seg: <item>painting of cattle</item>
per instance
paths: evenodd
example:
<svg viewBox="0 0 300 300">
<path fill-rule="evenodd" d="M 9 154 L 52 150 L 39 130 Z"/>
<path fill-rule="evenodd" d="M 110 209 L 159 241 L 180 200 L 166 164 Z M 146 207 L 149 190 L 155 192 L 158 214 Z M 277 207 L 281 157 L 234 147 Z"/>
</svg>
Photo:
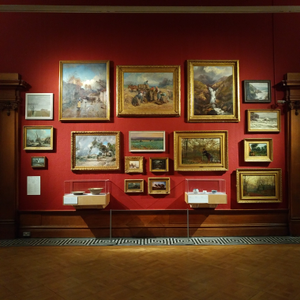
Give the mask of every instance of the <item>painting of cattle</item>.
<svg viewBox="0 0 300 300">
<path fill-rule="evenodd" d="M 118 116 L 180 116 L 180 66 L 117 66 L 117 102 L 118 100 L 117 112 Z"/>
<path fill-rule="evenodd" d="M 109 61 L 60 61 L 60 95 L 59 118 L 62 121 L 106 121 L 110 120 L 109 77 Z"/>
<path fill-rule="evenodd" d="M 149 177 L 148 180 L 148 193 L 151 194 L 170 194 L 170 178 L 168 177 Z"/>
</svg>

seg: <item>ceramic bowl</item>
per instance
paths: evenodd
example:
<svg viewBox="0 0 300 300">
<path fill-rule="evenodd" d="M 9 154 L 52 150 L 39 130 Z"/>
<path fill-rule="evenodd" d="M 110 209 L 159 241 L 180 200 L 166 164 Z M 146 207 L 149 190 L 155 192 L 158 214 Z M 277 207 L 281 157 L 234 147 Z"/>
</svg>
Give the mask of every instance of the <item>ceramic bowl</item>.
<svg viewBox="0 0 300 300">
<path fill-rule="evenodd" d="M 100 194 L 103 189 L 104 188 L 89 188 L 89 190 L 93 195 L 97 195 Z"/>
</svg>

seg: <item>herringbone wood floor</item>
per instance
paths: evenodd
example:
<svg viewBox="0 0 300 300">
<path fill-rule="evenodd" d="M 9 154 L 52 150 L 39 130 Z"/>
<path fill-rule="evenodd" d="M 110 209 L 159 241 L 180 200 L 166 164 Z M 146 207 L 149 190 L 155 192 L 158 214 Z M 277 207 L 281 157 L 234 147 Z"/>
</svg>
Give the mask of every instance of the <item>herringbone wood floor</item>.
<svg viewBox="0 0 300 300">
<path fill-rule="evenodd" d="M 204 299 L 211 300 L 244 299 L 259 300 L 300 299 L 300 245 L 240 245 L 238 246 L 149 246 L 79 247 L 75 246 L 63 247 L 14 247 L 0 248 L 0 299 L 13 300 L 56 300 L 60 299 L 81 300 L 103 299 L 108 300 L 147 299 L 187 300 Z"/>
</svg>

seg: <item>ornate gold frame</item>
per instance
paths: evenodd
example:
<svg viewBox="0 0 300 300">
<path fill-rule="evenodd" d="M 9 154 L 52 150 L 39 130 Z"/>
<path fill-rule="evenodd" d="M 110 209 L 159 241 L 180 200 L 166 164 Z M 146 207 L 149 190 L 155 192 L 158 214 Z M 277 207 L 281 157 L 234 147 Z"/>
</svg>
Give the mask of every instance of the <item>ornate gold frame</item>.
<svg viewBox="0 0 300 300">
<path fill-rule="evenodd" d="M 174 131 L 174 171 L 228 171 L 228 131 Z M 190 154 L 195 156 L 189 158 L 199 161 L 196 163 L 190 163 L 184 162 L 183 153 L 184 155 L 183 146 L 184 146 L 187 152 L 192 140 L 195 140 L 193 148 L 194 153 Z M 213 140 L 215 139 L 214 145 L 209 145 L 209 142 Z M 214 149 L 216 144 L 219 148 Z M 184 159 L 188 162 L 188 157 Z M 184 141 L 186 143 L 183 145 Z"/>
<path fill-rule="evenodd" d="M 120 131 L 71 131 L 71 170 L 77 171 L 98 170 L 102 171 L 109 170 L 120 170 Z M 95 150 L 93 154 L 91 154 L 92 150 L 87 154 L 80 157 L 75 153 L 82 150 L 82 153 L 86 153 L 86 148 L 92 143 L 96 144 L 95 145 L 94 149 L 98 149 L 98 155 Z M 80 144 L 76 142 L 78 137 L 83 137 Z M 101 148 L 101 144 L 107 147 L 101 149 L 96 147 L 98 143 Z M 79 145 L 85 144 L 81 150 Z M 113 156 L 113 151 L 116 153 Z M 105 148 L 110 147 L 107 149 Z"/>
<path fill-rule="evenodd" d="M 280 132 L 281 125 L 280 118 L 281 110 L 279 109 L 248 109 L 247 112 L 247 131 L 250 132 Z M 275 119 L 275 118 L 271 118 L 271 113 L 273 116 L 274 112 L 276 114 L 276 122 L 275 127 L 271 122 L 273 121 L 270 119 Z M 255 118 L 255 115 L 259 116 L 257 117 L 259 118 Z"/>
<path fill-rule="evenodd" d="M 82 61 L 60 61 L 59 64 L 59 121 L 71 121 L 75 122 L 82 121 L 110 121 L 110 78 L 109 74 L 110 64 L 108 60 L 101 61 Z M 78 106 L 78 101 L 76 105 L 76 114 L 74 111 L 70 111 L 71 116 L 64 116 L 64 111 L 65 109 L 63 103 L 66 99 L 63 99 L 64 84 L 63 83 L 63 72 L 64 66 L 69 65 L 88 65 L 91 64 L 95 64 L 104 65 L 106 70 L 104 76 L 105 74 L 105 80 L 99 81 L 103 86 L 105 83 L 105 87 L 103 87 L 103 94 L 101 98 L 101 92 L 99 92 L 99 97 L 96 95 L 91 98 L 90 96 L 83 99 L 78 91 L 78 96 L 81 100 L 80 106 Z M 105 114 L 98 117 L 94 117 L 93 114 L 95 114 L 95 103 L 99 108 L 104 110 Z M 80 80 L 80 74 L 78 74 L 79 77 L 72 79 L 75 81 Z M 78 116 L 78 110 L 80 114 L 83 110 L 83 116 Z M 92 81 L 92 77 L 87 79 Z M 75 106 L 74 100 L 73 98 L 73 106 Z M 69 99 L 68 103 L 71 101 Z"/>
<path fill-rule="evenodd" d="M 188 76 L 188 96 L 187 94 L 188 102 L 187 108 L 188 112 L 188 117 L 187 115 L 188 122 L 240 122 L 239 80 L 239 60 L 187 60 Z M 232 81 L 229 75 L 228 77 L 228 81 L 232 86 L 232 105 L 230 100 L 226 100 L 225 104 L 222 107 L 222 111 L 225 112 L 229 110 L 230 113 L 232 109 L 232 113 L 226 114 L 215 114 L 218 112 L 212 107 L 207 109 L 208 114 L 195 114 L 195 96 L 194 73 L 194 67 L 220 68 L 224 67 L 228 68 L 228 67 L 232 68 Z M 218 106 L 218 98 L 216 101 L 213 105 Z M 201 82 L 199 83 L 208 87 L 207 84 Z M 206 98 L 203 92 L 202 99 Z M 224 89 L 227 88 L 224 82 Z M 206 92 L 209 93 L 209 91 L 205 89 Z M 219 84 L 217 82 L 213 84 Z"/>
<path fill-rule="evenodd" d="M 170 177 L 148 177 L 148 194 L 170 194 Z M 157 187 L 157 189 L 152 186 L 153 182 L 154 183 L 156 182 L 159 184 L 158 182 L 163 182 L 165 187 L 166 188 L 161 187 Z"/>
<path fill-rule="evenodd" d="M 149 168 L 150 172 L 168 172 L 169 170 L 169 158 L 167 157 L 150 157 L 149 160 Z M 156 168 L 153 166 L 153 162 L 156 160 L 164 160 L 165 162 L 165 168 Z"/>
<path fill-rule="evenodd" d="M 143 156 L 125 156 L 125 173 L 143 173 Z M 131 165 L 133 161 L 136 162 L 138 162 L 139 165 L 138 168 L 133 168 Z"/>
<path fill-rule="evenodd" d="M 124 179 L 124 192 L 127 193 L 143 193 L 144 191 L 144 180 L 142 179 Z M 129 185 L 131 183 L 140 183 L 140 188 L 130 188 Z"/>
<path fill-rule="evenodd" d="M 269 139 L 263 138 L 251 138 L 247 139 L 244 139 L 244 161 L 247 162 L 272 162 L 273 160 L 273 141 L 270 137 Z M 266 150 L 267 154 L 264 156 L 257 156 L 250 154 L 252 153 L 254 154 L 250 147 L 251 147 L 251 144 L 258 144 L 256 145 L 262 144 L 266 144 Z"/>
<path fill-rule="evenodd" d="M 158 117 L 162 116 L 180 116 L 181 109 L 180 102 L 180 66 L 156 66 L 158 65 L 148 66 L 143 65 L 141 66 L 116 66 L 117 90 L 117 100 L 116 113 L 118 117 L 124 117 L 128 116 L 133 117 L 149 117 L 154 116 Z M 140 78 L 140 82 L 132 82 L 131 88 L 127 87 L 125 88 L 124 76 L 126 73 L 130 73 L 139 75 L 141 73 L 146 73 L 153 78 L 152 74 L 159 73 L 171 73 L 173 77 L 173 88 L 171 90 L 157 86 L 160 91 L 166 94 L 162 101 L 155 100 L 146 101 L 146 96 L 142 100 L 138 100 L 137 104 L 133 105 L 131 100 L 137 96 L 139 91 L 145 93 L 145 95 L 155 86 L 144 84 L 144 78 Z"/>
<path fill-rule="evenodd" d="M 24 126 L 23 129 L 23 149 L 26 150 L 53 150 L 53 126 Z M 43 131 L 46 130 L 50 130 L 50 137 L 49 146 L 33 146 L 29 145 L 30 140 L 31 141 L 28 134 L 30 130 L 42 131 L 40 133 L 40 135 L 43 135 Z M 45 140 L 46 137 L 48 140 L 48 135 L 47 137 L 43 136 L 44 137 L 39 136 L 37 132 L 36 131 L 37 138 L 42 141 L 41 142 Z"/>
<path fill-rule="evenodd" d="M 282 202 L 282 170 L 278 168 L 265 168 L 255 169 L 237 169 L 236 172 L 237 199 L 237 203 L 273 203 Z M 274 195 L 268 195 L 273 188 L 274 190 Z"/>
</svg>

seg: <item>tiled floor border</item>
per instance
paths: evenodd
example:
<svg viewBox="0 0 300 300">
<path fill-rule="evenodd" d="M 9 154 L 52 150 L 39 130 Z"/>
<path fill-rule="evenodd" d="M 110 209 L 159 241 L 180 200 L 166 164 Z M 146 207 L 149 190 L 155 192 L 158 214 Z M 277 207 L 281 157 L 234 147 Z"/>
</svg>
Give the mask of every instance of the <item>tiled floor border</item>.
<svg viewBox="0 0 300 300">
<path fill-rule="evenodd" d="M 300 244 L 300 237 L 282 236 L 269 236 L 267 237 L 194 237 L 188 238 L 184 237 L 168 238 L 163 237 L 161 238 L 157 237 L 153 238 L 24 238 L 18 239 L 0 240 L 0 247 L 37 246 L 154 246 L 152 245 L 158 246 L 193 245 L 197 246 L 202 245 L 244 245 L 273 244 Z"/>
</svg>

